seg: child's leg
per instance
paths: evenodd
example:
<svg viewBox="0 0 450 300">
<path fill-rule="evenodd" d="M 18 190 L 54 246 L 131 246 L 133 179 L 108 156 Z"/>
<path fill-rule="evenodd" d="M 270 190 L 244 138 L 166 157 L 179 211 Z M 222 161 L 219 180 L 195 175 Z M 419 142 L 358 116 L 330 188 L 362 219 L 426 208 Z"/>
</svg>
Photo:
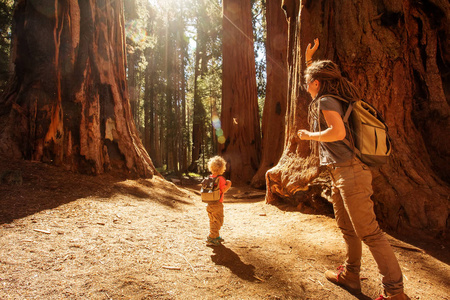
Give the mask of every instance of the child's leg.
<svg viewBox="0 0 450 300">
<path fill-rule="evenodd" d="M 219 202 L 215 202 L 213 203 L 209 203 L 207 207 L 207 210 L 210 222 L 210 232 L 209 237 L 212 238 L 217 238 L 219 235 L 219 231 L 221 228 L 223 224 L 224 215 L 223 212 L 223 203 Z"/>
</svg>

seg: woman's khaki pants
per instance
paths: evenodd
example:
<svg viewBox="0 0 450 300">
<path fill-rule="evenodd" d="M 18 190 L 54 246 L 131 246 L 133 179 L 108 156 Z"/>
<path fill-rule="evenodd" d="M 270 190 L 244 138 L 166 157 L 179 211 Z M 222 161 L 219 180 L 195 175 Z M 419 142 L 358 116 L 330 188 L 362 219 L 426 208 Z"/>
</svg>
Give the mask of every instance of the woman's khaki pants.
<svg viewBox="0 0 450 300">
<path fill-rule="evenodd" d="M 373 193 L 372 188 L 372 174 L 368 167 L 357 159 L 353 159 L 346 164 L 332 165 L 328 167 L 331 174 L 333 183 L 332 194 L 332 198 L 335 216 L 338 226 L 343 234 L 344 239 L 347 247 L 347 255 L 345 265 L 347 269 L 351 272 L 359 274 L 361 264 L 362 246 L 361 241 L 363 241 L 369 248 L 378 266 L 379 271 L 382 276 L 382 281 L 385 291 L 391 294 L 396 294 L 403 291 L 403 286 L 402 273 L 394 253 L 385 235 L 379 227 L 373 208 L 373 203 L 370 197 Z"/>
</svg>

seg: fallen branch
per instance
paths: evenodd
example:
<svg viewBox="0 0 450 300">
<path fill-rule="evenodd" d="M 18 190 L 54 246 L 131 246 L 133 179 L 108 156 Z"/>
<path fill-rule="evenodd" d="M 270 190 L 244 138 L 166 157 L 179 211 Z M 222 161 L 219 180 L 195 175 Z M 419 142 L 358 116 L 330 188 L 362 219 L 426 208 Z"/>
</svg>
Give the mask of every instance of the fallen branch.
<svg viewBox="0 0 450 300">
<path fill-rule="evenodd" d="M 46 230 L 37 229 L 33 229 L 34 231 L 46 234 L 51 234 L 51 232 Z"/>
<path fill-rule="evenodd" d="M 168 266 L 162 266 L 163 269 L 174 270 L 181 270 L 181 268 L 180 267 Z"/>
<path fill-rule="evenodd" d="M 324 286 L 318 279 L 317 281 L 323 288 Z"/>
<path fill-rule="evenodd" d="M 178 253 L 179 255 L 183 257 L 185 261 L 189 264 L 194 274 L 196 273 L 194 268 L 193 267 L 184 255 L 180 253 Z"/>
<path fill-rule="evenodd" d="M 328 291 L 332 291 L 331 290 L 325 287 L 320 281 L 321 280 L 317 280 L 317 281 L 322 287 L 324 289 Z"/>
</svg>

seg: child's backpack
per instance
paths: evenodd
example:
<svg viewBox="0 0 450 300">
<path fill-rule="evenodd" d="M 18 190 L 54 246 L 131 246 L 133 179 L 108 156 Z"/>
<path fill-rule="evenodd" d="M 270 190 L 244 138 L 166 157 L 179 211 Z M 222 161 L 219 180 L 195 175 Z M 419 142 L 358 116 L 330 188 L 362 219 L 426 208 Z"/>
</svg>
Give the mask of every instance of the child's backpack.
<svg viewBox="0 0 450 300">
<path fill-rule="evenodd" d="M 327 95 L 329 96 L 345 102 L 349 104 L 343 119 L 344 123 L 349 125 L 350 131 L 350 140 L 346 139 L 343 140 L 355 153 L 362 162 L 370 166 L 375 166 L 383 164 L 387 162 L 391 151 L 391 139 L 388 133 L 388 128 L 380 112 L 378 112 L 376 108 L 363 100 L 359 100 L 352 102 L 334 95 Z"/>
<path fill-rule="evenodd" d="M 219 186 L 219 179 L 220 175 L 215 178 L 211 177 L 204 178 L 202 182 L 201 192 L 201 196 L 202 202 L 215 202 L 220 200 L 221 196 Z"/>
</svg>

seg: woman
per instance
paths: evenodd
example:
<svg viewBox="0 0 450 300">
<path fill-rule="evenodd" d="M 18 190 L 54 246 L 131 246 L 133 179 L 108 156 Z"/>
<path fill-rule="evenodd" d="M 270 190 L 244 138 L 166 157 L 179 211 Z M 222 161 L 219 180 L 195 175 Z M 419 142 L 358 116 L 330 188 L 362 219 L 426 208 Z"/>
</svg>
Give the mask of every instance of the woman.
<svg viewBox="0 0 450 300">
<path fill-rule="evenodd" d="M 306 58 L 308 67 L 305 71 L 305 88 L 313 99 L 309 107 L 309 116 L 310 130 L 298 130 L 299 139 L 314 141 L 312 150 L 313 154 L 318 152 L 320 164 L 326 166 L 332 177 L 332 200 L 336 221 L 343 234 L 347 250 L 346 260 L 343 266 L 338 267 L 337 271 L 326 271 L 325 275 L 328 280 L 345 288 L 354 293 L 361 293 L 360 272 L 362 249 L 361 240 L 368 246 L 377 264 L 382 277 L 382 282 L 387 297 L 381 296 L 376 300 L 387 299 L 410 299 L 403 291 L 403 285 L 402 274 L 398 262 L 388 241 L 378 224 L 373 208 L 373 203 L 370 198 L 372 194 L 372 176 L 368 167 L 355 156 L 353 150 L 344 143 L 342 139 L 351 138 L 348 129 L 344 124 L 343 119 L 346 109 L 346 103 L 337 99 L 344 98 L 350 102 L 360 98 L 360 94 L 357 88 L 345 78 L 341 74 L 337 65 L 329 60 L 316 61 L 312 62 L 311 58 L 318 45 L 318 40 L 315 40 L 315 47 L 308 45 Z"/>
</svg>

